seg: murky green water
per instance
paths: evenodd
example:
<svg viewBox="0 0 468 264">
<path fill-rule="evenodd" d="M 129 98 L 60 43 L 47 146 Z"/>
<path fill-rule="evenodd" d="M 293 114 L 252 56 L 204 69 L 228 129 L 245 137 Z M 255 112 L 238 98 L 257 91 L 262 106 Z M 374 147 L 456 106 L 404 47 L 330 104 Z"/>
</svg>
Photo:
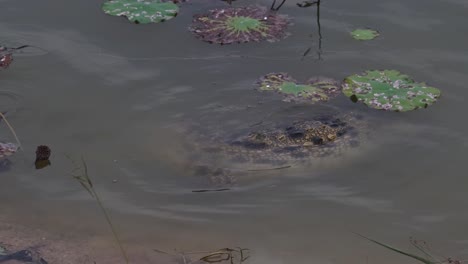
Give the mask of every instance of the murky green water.
<svg viewBox="0 0 468 264">
<path fill-rule="evenodd" d="M 411 236 L 428 241 L 442 254 L 456 256 L 468 255 L 466 162 L 468 126 L 464 116 L 467 99 L 466 72 L 468 68 L 467 3 L 461 0 L 391 1 L 323 1 L 321 8 L 321 29 L 322 39 L 320 51 L 314 7 L 301 9 L 291 0 L 280 10 L 294 19 L 290 37 L 280 42 L 223 46 L 210 45 L 197 40 L 186 30 L 192 15 L 225 3 L 216 1 L 196 1 L 183 7 L 177 18 L 161 25 L 133 25 L 122 19 L 106 16 L 100 10 L 101 1 L 57 0 L 27 1 L 2 0 L 0 14 L 0 43 L 11 46 L 27 44 L 39 47 L 17 55 L 11 67 L 0 73 L 0 102 L 22 141 L 24 152 L 14 156 L 12 170 L 1 173 L 0 196 L 2 216 L 27 226 L 84 237 L 109 234 L 108 230 L 94 202 L 68 173 L 73 167 L 64 155 L 85 156 L 95 184 L 131 252 L 133 248 L 159 249 L 206 250 L 229 246 L 242 246 L 252 249 L 252 263 L 365 263 L 409 263 L 408 259 L 396 256 L 355 236 L 352 232 L 358 232 L 407 249 L 407 238 Z M 444 97 L 431 108 L 405 113 L 389 113 L 371 110 L 342 98 L 332 103 L 344 112 L 356 111 L 373 121 L 373 138 L 351 157 L 327 166 L 259 173 L 252 178 L 244 179 L 229 192 L 209 193 L 191 193 L 207 184 L 201 179 L 188 176 L 191 172 L 174 168 L 170 161 L 181 159 L 177 149 L 182 140 L 172 129 L 191 120 L 222 129 L 244 128 L 268 118 L 282 120 L 311 116 L 328 108 L 283 103 L 273 97 L 260 98 L 251 85 L 260 75 L 275 71 L 286 71 L 303 81 L 311 76 L 326 76 L 339 79 L 365 69 L 397 69 L 441 89 Z M 37 172 L 33 167 L 35 146 L 48 144 L 53 151 L 51 167 Z M 382 36 L 371 42 L 355 42 L 347 33 L 354 28 L 368 26 L 379 29 Z M 254 3 L 269 5 L 269 1 L 239 1 L 235 5 Z M 8 130 L 3 127 L 1 137 L 11 139 Z M 309 48 L 309 55 L 301 62 L 301 55 Z"/>
</svg>

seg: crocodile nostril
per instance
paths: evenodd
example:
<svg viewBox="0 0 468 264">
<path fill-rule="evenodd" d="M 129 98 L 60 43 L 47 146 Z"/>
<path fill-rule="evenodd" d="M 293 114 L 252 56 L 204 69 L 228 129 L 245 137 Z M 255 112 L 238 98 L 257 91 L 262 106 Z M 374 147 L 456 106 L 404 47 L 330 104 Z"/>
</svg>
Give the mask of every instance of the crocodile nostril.
<svg viewBox="0 0 468 264">
<path fill-rule="evenodd" d="M 287 131 L 288 136 L 293 139 L 296 139 L 304 137 L 305 133 L 304 134 L 304 130 L 296 128 L 288 128 Z"/>
<path fill-rule="evenodd" d="M 313 136 L 311 140 L 313 144 L 318 145 L 324 144 L 322 143 L 324 142 L 322 138 L 317 136 Z"/>
</svg>

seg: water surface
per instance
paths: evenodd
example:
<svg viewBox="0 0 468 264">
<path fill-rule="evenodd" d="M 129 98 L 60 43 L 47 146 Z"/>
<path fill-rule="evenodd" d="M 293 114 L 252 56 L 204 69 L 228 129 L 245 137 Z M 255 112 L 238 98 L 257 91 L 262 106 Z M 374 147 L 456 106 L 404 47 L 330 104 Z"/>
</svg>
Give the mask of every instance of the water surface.
<svg viewBox="0 0 468 264">
<path fill-rule="evenodd" d="M 288 1 L 280 11 L 294 19 L 290 37 L 280 42 L 222 46 L 210 45 L 197 40 L 187 31 L 192 15 L 213 7 L 226 6 L 222 1 L 195 1 L 183 7 L 177 18 L 158 25 L 134 25 L 123 19 L 106 16 L 100 10 L 101 1 L 57 0 L 27 1 L 3 0 L 0 12 L 1 43 L 10 46 L 28 44 L 38 47 L 17 55 L 13 64 L 0 74 L 1 104 L 22 141 L 25 151 L 12 158 L 12 169 L 1 174 L 0 201 L 3 217 L 25 226 L 82 238 L 107 237 L 112 248 L 112 241 L 105 223 L 94 202 L 69 174 L 72 165 L 65 155 L 86 158 L 94 183 L 132 255 L 144 248 L 147 255 L 155 254 L 151 249 L 196 251 L 238 246 L 252 249 L 252 263 L 410 263 L 409 259 L 394 255 L 355 236 L 353 231 L 408 249 L 407 239 L 411 236 L 428 241 L 442 254 L 462 257 L 467 254 L 467 181 L 465 170 L 468 126 L 463 115 L 468 94 L 465 86 L 468 57 L 466 50 L 468 4 L 462 0 L 368 1 L 324 1 L 321 6 L 321 45 L 314 8 L 297 8 L 294 1 Z M 354 155 L 327 166 L 257 173 L 253 178 L 244 179 L 229 192 L 209 193 L 191 193 L 194 189 L 206 187 L 203 179 L 190 177 L 190 172 L 173 165 L 171 161 L 180 161 L 183 155 L 177 150 L 184 138 L 173 131 L 190 120 L 220 129 L 244 129 L 265 119 L 286 120 L 310 116 L 328 109 L 359 112 L 373 122 L 373 137 Z M 260 97 L 251 86 L 258 77 L 269 72 L 286 71 L 302 81 L 314 76 L 326 76 L 338 79 L 368 69 L 388 69 L 399 70 L 442 90 L 443 96 L 439 102 L 427 109 L 404 113 L 389 113 L 368 109 L 342 98 L 335 100 L 332 107 L 285 104 L 274 97 Z M 51 167 L 36 172 L 33 165 L 35 146 L 48 144 L 53 152 Z M 354 41 L 347 33 L 355 28 L 368 26 L 378 29 L 382 36 L 371 42 Z M 235 5 L 255 3 L 269 5 L 269 1 L 239 1 Z M 13 140 L 5 127 L 1 137 Z M 308 48 L 312 49 L 303 61 L 300 57 Z"/>
</svg>

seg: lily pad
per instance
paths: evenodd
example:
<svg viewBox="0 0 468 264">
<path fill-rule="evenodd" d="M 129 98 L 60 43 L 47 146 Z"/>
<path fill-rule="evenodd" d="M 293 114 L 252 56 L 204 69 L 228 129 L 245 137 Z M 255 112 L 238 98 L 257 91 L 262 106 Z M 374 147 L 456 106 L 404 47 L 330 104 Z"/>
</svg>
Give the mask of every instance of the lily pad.
<svg viewBox="0 0 468 264">
<path fill-rule="evenodd" d="M 351 34 L 354 39 L 359 40 L 371 40 L 379 36 L 380 34 L 378 31 L 370 29 L 357 29 L 353 31 L 352 30 Z"/>
<path fill-rule="evenodd" d="M 10 156 L 16 153 L 18 149 L 18 148 L 15 144 L 11 143 L 6 143 L 0 142 L 0 159 Z"/>
<path fill-rule="evenodd" d="M 194 16 L 193 22 L 189 30 L 195 34 L 201 40 L 211 43 L 224 44 L 254 42 L 259 42 L 264 40 L 272 42 L 277 41 L 287 36 L 286 29 L 289 24 L 289 19 L 285 16 L 272 12 L 265 8 L 259 7 L 240 7 L 238 8 L 214 9 L 205 14 Z"/>
<path fill-rule="evenodd" d="M 290 102 L 321 102 L 327 101 L 331 98 L 336 96 L 340 92 L 341 88 L 339 82 L 328 78 L 311 78 L 305 83 L 299 83 L 294 79 L 285 73 L 271 73 L 262 77 L 257 83 L 258 90 L 263 91 L 274 91 L 284 96 L 283 101 Z"/>
<path fill-rule="evenodd" d="M 395 70 L 385 70 L 381 71 L 375 70 L 371 70 L 360 74 L 352 75 L 344 79 L 343 93 L 355 102 L 360 101 L 370 107 L 377 109 L 397 111 L 408 111 L 420 108 L 425 108 L 437 101 L 441 94 L 440 90 L 436 88 L 428 86 L 424 83 L 417 83 L 408 76 L 401 73 Z"/>
<path fill-rule="evenodd" d="M 164 2 L 160 0 L 110 0 L 112 1 L 105 2 L 102 6 L 103 11 L 107 14 L 115 16 L 123 16 L 132 22 L 139 24 L 156 23 L 163 22 L 170 19 L 174 18 L 178 14 L 179 8 L 175 3 L 171 2 Z"/>
</svg>

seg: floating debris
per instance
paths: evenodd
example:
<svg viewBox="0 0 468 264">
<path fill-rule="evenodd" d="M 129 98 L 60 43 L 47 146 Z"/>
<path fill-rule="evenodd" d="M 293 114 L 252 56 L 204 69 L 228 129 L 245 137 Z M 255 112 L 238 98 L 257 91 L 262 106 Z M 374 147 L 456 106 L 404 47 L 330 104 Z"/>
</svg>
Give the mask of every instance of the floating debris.
<svg viewBox="0 0 468 264">
<path fill-rule="evenodd" d="M 16 147 L 17 149 L 21 147 L 21 144 L 14 129 L 8 121 L 5 115 L 7 112 L 2 113 L 1 111 L 0 114 L 0 121 L 3 119 L 6 125 L 9 129 L 12 134 L 15 138 L 18 145 Z"/>
<path fill-rule="evenodd" d="M 384 243 L 378 241 L 364 236 L 357 233 L 357 235 L 369 241 L 389 250 L 399 254 L 413 259 L 426 264 L 461 264 L 466 262 L 455 258 L 449 257 L 436 256 L 432 251 L 433 251 L 425 241 L 419 240 L 415 240 L 412 238 L 410 238 L 410 242 L 413 247 L 423 255 L 418 255 L 399 249 L 388 244 Z"/>
<path fill-rule="evenodd" d="M 401 73 L 395 70 L 385 70 L 381 71 L 375 70 L 371 70 L 360 74 L 351 75 L 344 80 L 343 93 L 354 102 L 362 102 L 371 108 L 401 112 L 413 110 L 420 108 L 426 108 L 437 101 L 441 94 L 440 90 L 436 88 L 428 86 L 424 83 L 417 83 L 408 76 Z"/>
<path fill-rule="evenodd" d="M 18 149 L 18 148 L 15 144 L 11 143 L 6 143 L 0 142 L 0 159 L 8 157 L 16 153 Z"/>
<path fill-rule="evenodd" d="M 289 24 L 289 19 L 285 16 L 274 13 L 262 7 L 241 7 L 239 8 L 213 9 L 206 14 L 199 15 L 195 15 L 190 29 L 199 39 L 211 43 L 224 44 L 254 42 L 259 42 L 264 40 L 272 42 L 280 40 L 287 36 L 286 29 Z"/>
<path fill-rule="evenodd" d="M 302 8 L 308 7 L 319 4 L 319 1 L 313 1 L 307 0 L 309 1 L 305 1 L 298 3 L 296 3 L 296 5 Z"/>
<path fill-rule="evenodd" d="M 229 188 L 222 188 L 218 189 L 206 189 L 194 190 L 191 192 L 197 193 L 212 192 L 216 192 L 227 191 L 231 189 Z"/>
<path fill-rule="evenodd" d="M 370 29 L 357 29 L 353 31 L 352 30 L 351 35 L 352 37 L 357 40 L 370 40 L 374 39 L 380 35 L 380 34 L 378 31 Z"/>
<path fill-rule="evenodd" d="M 178 14 L 179 8 L 176 4 L 171 1 L 166 2 L 159 0 L 110 0 L 112 1 L 105 2 L 102 6 L 103 11 L 107 14 L 115 16 L 122 16 L 126 17 L 130 21 L 138 24 L 157 23 L 162 22 L 174 18 Z"/>
<path fill-rule="evenodd" d="M 303 84 L 299 83 L 286 73 L 271 73 L 262 77 L 257 83 L 258 90 L 263 91 L 274 91 L 284 96 L 283 101 L 290 102 L 307 102 L 311 103 L 320 102 L 325 102 L 339 94 L 341 87 L 340 83 L 335 80 L 327 78 L 312 78 Z"/>
<path fill-rule="evenodd" d="M 153 249 L 155 252 L 164 254 L 179 258 L 181 258 L 181 262 L 186 263 L 198 263 L 201 261 L 204 263 L 223 263 L 225 262 L 233 264 L 241 264 L 250 258 L 250 250 L 247 248 L 235 247 L 237 248 L 224 248 L 214 251 L 181 252 L 169 253 L 168 252 L 156 249 Z M 194 261 L 197 255 L 201 256 L 198 261 Z"/>
<path fill-rule="evenodd" d="M 51 163 L 49 159 L 51 154 L 51 149 L 47 146 L 43 145 L 41 145 L 37 147 L 36 152 L 36 158 L 35 165 L 36 169 L 41 169 L 51 165 Z"/>
<path fill-rule="evenodd" d="M 4 263 L 3 262 L 7 263 L 7 261 L 17 261 L 14 263 L 20 262 L 24 263 L 43 264 L 48 264 L 48 262 L 42 258 L 40 256 L 38 252 L 30 250 L 22 250 L 14 252 L 9 252 L 6 247 L 0 246 L 0 263 Z"/>
<path fill-rule="evenodd" d="M 271 11 L 279 11 L 279 9 L 283 6 L 286 1 L 287 0 L 282 0 L 282 2 L 277 6 L 275 6 L 276 2 L 276 0 L 273 0 L 272 4 L 270 8 Z"/>
<path fill-rule="evenodd" d="M 248 255 L 249 249 L 245 248 L 235 248 L 237 249 L 229 248 L 223 248 L 209 254 L 199 259 L 202 261 L 209 263 L 217 263 L 225 261 L 230 261 L 230 263 L 234 263 L 236 259 L 237 264 L 238 263 L 242 263 L 246 261 L 250 256 Z"/>
<path fill-rule="evenodd" d="M 25 49 L 23 48 L 31 47 L 28 45 L 25 45 L 14 48 L 12 48 L 1 46 L 0 47 L 0 69 L 5 69 L 9 67 L 9 66 L 13 61 L 13 53 L 18 52 L 18 50 Z"/>
<path fill-rule="evenodd" d="M 0 69 L 5 69 L 9 67 L 13 60 L 13 56 L 11 52 L 5 47 L 0 46 Z"/>
</svg>

